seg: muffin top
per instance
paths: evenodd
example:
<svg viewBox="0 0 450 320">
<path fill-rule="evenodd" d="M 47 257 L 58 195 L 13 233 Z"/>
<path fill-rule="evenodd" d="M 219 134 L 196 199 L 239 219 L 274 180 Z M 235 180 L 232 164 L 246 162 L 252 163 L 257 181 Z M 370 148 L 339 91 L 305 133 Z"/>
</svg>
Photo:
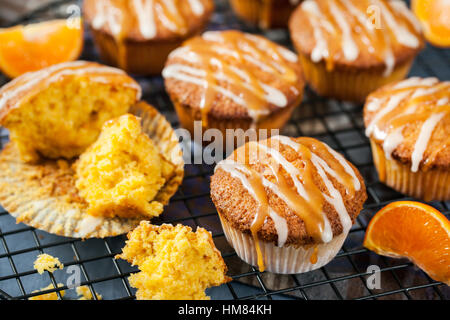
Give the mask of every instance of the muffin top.
<svg viewBox="0 0 450 320">
<path fill-rule="evenodd" d="M 208 32 L 187 41 L 182 46 L 171 53 L 162 74 L 165 79 L 166 88 L 173 100 L 178 101 L 192 108 L 201 110 L 203 114 L 208 114 L 221 119 L 251 119 L 255 120 L 270 113 L 296 103 L 301 95 L 304 83 L 296 55 L 290 51 L 260 36 L 251 35 L 237 30 Z"/>
<path fill-rule="evenodd" d="M 351 66 L 362 68 L 385 68 L 385 75 L 389 75 L 395 66 L 415 56 L 424 47 L 424 41 L 419 23 L 403 1 L 373 0 L 305 0 L 291 16 L 289 24 L 292 39 L 298 51 L 310 57 L 313 62 L 325 61 L 328 68 Z"/>
<path fill-rule="evenodd" d="M 75 61 L 55 65 L 38 71 L 26 73 L 16 78 L 0 88 L 0 123 L 3 123 L 10 111 L 19 107 L 22 103 L 31 98 L 54 82 L 63 81 L 65 77 L 76 76 L 87 76 L 91 82 L 106 83 L 120 87 L 129 87 L 135 89 L 136 93 L 136 100 L 139 100 L 141 95 L 141 89 L 138 83 L 130 77 L 122 70 L 92 62 L 82 61 Z"/>
<path fill-rule="evenodd" d="M 210 17 L 214 9 L 214 4 L 213 0 L 84 0 L 84 14 L 86 19 L 92 28 L 100 30 L 119 39 L 129 39 L 139 41 L 169 39 L 181 37 L 193 33 L 206 24 Z"/>
<path fill-rule="evenodd" d="M 366 128 L 366 135 L 373 139 L 383 147 L 387 159 L 393 158 L 411 166 L 411 172 L 417 172 L 420 168 L 424 169 L 433 167 L 446 169 L 450 168 L 450 81 L 440 82 L 435 78 L 420 78 L 415 77 L 380 88 L 369 96 L 364 107 L 364 120 Z"/>
<path fill-rule="evenodd" d="M 363 180 L 357 169 L 340 155 L 325 144 L 313 138 L 293 138 L 282 136 L 276 136 L 267 140 L 256 142 L 250 142 L 234 151 L 229 157 L 218 164 L 211 180 L 211 197 L 221 217 L 226 220 L 235 228 L 243 232 L 256 235 L 263 240 L 280 245 L 301 245 L 325 243 L 331 241 L 333 237 L 349 230 L 367 198 Z"/>
</svg>

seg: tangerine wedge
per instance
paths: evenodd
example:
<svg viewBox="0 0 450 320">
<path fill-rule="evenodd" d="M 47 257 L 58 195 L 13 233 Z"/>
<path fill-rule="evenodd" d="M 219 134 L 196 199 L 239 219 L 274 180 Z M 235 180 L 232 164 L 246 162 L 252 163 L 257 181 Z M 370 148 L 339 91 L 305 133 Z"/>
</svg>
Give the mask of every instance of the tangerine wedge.
<svg viewBox="0 0 450 320">
<path fill-rule="evenodd" d="M 434 45 L 442 47 L 450 47 L 450 0 L 412 0 L 412 9 L 415 14 L 421 23 L 424 30 L 424 34 L 428 41 Z"/>
<path fill-rule="evenodd" d="M 428 274 L 434 280 L 443 282 L 450 286 L 450 222 L 444 215 L 434 208 L 428 205 L 422 203 L 410 201 L 401 201 L 391 203 L 379 211 L 371 220 L 367 229 L 364 241 L 364 246 L 369 249 L 381 255 L 397 258 L 407 258 Z"/>
<path fill-rule="evenodd" d="M 81 18 L 71 20 L 53 20 L 24 26 L 20 25 L 4 29 L 0 29 L 0 70 L 12 79 L 22 74 L 31 71 L 35 71 L 59 63 L 76 60 L 80 55 L 83 45 L 83 31 Z"/>
</svg>

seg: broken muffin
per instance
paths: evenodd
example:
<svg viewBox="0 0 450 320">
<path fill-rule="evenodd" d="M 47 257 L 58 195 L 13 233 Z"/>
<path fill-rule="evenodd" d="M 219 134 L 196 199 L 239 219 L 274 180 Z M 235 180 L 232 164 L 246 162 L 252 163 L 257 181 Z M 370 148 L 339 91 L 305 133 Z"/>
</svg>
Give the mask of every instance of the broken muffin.
<svg viewBox="0 0 450 320">
<path fill-rule="evenodd" d="M 157 216 L 163 211 L 163 204 L 158 201 L 153 201 L 161 188 L 174 172 L 174 165 L 165 159 L 151 139 L 143 131 L 139 120 L 135 115 L 127 114 L 105 123 L 98 140 L 87 149 L 80 157 L 74 166 L 76 174 L 76 186 L 80 194 L 88 203 L 87 213 L 94 216 L 113 217 L 117 216 L 126 218 L 141 215 L 151 217 Z"/>
<path fill-rule="evenodd" d="M 218 286 L 231 280 L 226 274 L 227 268 L 220 253 L 215 246 L 210 232 L 200 227 L 194 233 L 190 227 L 181 225 L 174 226 L 166 224 L 159 226 L 155 226 L 146 221 L 142 221 L 136 229 L 128 234 L 128 240 L 121 255 L 116 258 L 122 258 L 139 267 L 140 272 L 133 274 L 129 277 L 130 285 L 138 289 L 135 297 L 139 300 L 206 300 L 210 298 L 205 294 L 205 289 L 212 286 Z"/>
</svg>

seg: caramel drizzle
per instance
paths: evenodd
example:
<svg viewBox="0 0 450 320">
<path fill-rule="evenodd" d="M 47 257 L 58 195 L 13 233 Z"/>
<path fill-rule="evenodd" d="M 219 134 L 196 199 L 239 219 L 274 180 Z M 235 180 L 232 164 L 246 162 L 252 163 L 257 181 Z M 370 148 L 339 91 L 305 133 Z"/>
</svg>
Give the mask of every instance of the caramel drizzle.
<svg viewBox="0 0 450 320">
<path fill-rule="evenodd" d="M 404 139 L 402 133 L 404 128 L 410 123 L 419 123 L 421 129 L 415 143 L 411 158 L 412 164 L 411 170 L 416 173 L 422 161 L 425 168 L 434 161 L 439 152 L 448 147 L 450 140 L 449 136 L 439 147 L 432 151 L 428 151 L 428 145 L 434 130 L 441 121 L 447 121 L 450 113 L 450 82 L 443 82 L 439 83 L 437 79 L 433 78 L 422 79 L 418 78 L 411 78 L 397 84 L 387 91 L 377 94 L 372 94 L 368 99 L 367 105 L 368 111 L 375 111 L 373 118 L 366 129 L 366 135 L 373 138 L 382 144 L 386 157 L 390 159 L 392 153 L 396 148 Z M 384 179 L 382 171 L 379 178 Z"/>
<path fill-rule="evenodd" d="M 119 69 L 85 61 L 73 61 L 75 62 L 62 63 L 37 71 L 27 73 L 11 81 L 0 89 L 0 112 L 4 108 L 12 104 L 12 108 L 16 107 L 21 101 L 19 97 L 29 90 L 38 85 L 45 83 L 46 85 L 59 80 L 61 77 L 75 75 L 89 75 L 89 81 L 96 82 L 104 83 L 108 81 L 108 77 L 115 76 L 120 76 L 128 78 L 120 83 L 126 87 L 130 87 L 136 90 L 137 100 L 139 100 L 141 95 L 141 90 L 140 86 L 128 77 L 125 72 Z"/>
<path fill-rule="evenodd" d="M 170 58 L 178 58 L 187 62 L 189 64 L 169 64 L 163 71 L 163 77 L 196 84 L 203 88 L 200 106 L 204 123 L 206 126 L 208 113 L 213 106 L 215 98 L 218 93 L 245 107 L 252 118 L 256 121 L 261 117 L 269 113 L 269 105 L 274 105 L 281 108 L 287 106 L 287 98 L 281 91 L 264 83 L 254 75 L 251 68 L 257 68 L 280 79 L 290 85 L 290 90 L 297 93 L 300 89 L 296 73 L 288 62 L 296 62 L 296 56 L 291 52 L 265 39 L 235 31 L 228 31 L 224 32 L 207 32 L 201 37 L 194 38 L 186 42 L 184 46 L 171 53 Z"/>
<path fill-rule="evenodd" d="M 281 199 L 305 224 L 307 230 L 314 242 L 319 243 L 326 243 L 332 240 L 332 233 L 330 224 L 322 209 L 326 200 L 332 205 L 338 213 L 345 233 L 351 226 L 351 221 L 340 194 L 329 180 L 328 175 L 336 178 L 339 183 L 343 183 L 348 192 L 352 194 L 361 187 L 358 179 L 358 185 L 354 181 L 355 173 L 352 169 L 350 174 L 347 168 L 340 164 L 342 159 L 336 161 L 336 157 L 323 143 L 311 138 L 301 138 L 295 141 L 287 137 L 277 136 L 265 142 L 251 142 L 236 150 L 230 158 L 219 163 L 216 169 L 221 168 L 240 180 L 244 186 L 258 203 L 258 209 L 250 229 L 255 242 L 259 269 L 264 270 L 264 261 L 258 239 L 258 233 L 263 227 L 268 217 L 281 217 L 270 205 L 269 191 Z M 277 149 L 280 144 L 294 149 L 301 157 L 302 165 L 300 169 L 287 160 Z M 276 228 L 279 236 L 279 247 L 283 246 L 288 233 L 286 221 L 283 225 L 285 230 L 278 221 Z M 326 192 L 322 192 L 318 187 L 313 177 L 314 172 L 318 173 L 325 186 Z M 269 159 L 259 166 L 254 163 L 255 159 Z M 313 263 L 318 260 L 311 257 Z M 280 236 L 284 238 L 280 244 Z"/>
<path fill-rule="evenodd" d="M 181 0 L 98 0 L 95 1 L 96 11 L 93 21 L 93 27 L 98 29 L 105 25 L 107 25 L 116 39 L 121 40 L 127 35 L 134 25 L 137 25 L 140 33 L 145 39 L 153 39 L 158 33 L 156 22 L 158 19 L 163 27 L 177 34 L 184 34 L 188 31 L 187 22 L 189 16 L 183 16 L 178 9 Z M 193 15 L 200 16 L 205 11 L 204 6 L 201 0 L 188 0 L 187 2 Z M 129 18 L 124 15 L 131 15 Z"/>
<path fill-rule="evenodd" d="M 316 45 L 311 56 L 313 62 L 318 62 L 324 59 L 328 70 L 332 70 L 334 66 L 334 57 L 338 54 L 342 54 L 347 61 L 355 61 L 360 54 L 360 48 L 368 48 L 368 52 L 380 61 L 384 61 L 386 65 L 385 76 L 389 75 L 392 71 L 395 63 L 395 59 L 392 50 L 393 45 L 399 45 L 416 48 L 420 45 L 418 37 L 419 30 L 417 20 L 407 12 L 407 7 L 402 4 L 393 4 L 389 1 L 373 0 L 329 0 L 325 1 L 307 0 L 301 4 L 302 10 L 306 12 L 308 21 L 313 26 Z M 380 10 L 380 28 L 375 28 L 369 20 L 368 9 L 372 7 Z M 405 22 L 399 23 L 397 19 L 400 15 L 405 18 Z"/>
</svg>

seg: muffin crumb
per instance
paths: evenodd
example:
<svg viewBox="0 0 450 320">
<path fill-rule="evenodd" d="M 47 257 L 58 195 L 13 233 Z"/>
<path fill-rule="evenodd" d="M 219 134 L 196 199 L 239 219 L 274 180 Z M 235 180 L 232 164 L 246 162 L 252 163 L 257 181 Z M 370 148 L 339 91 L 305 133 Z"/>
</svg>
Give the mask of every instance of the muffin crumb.
<svg viewBox="0 0 450 320">
<path fill-rule="evenodd" d="M 40 254 L 34 262 L 34 269 L 38 271 L 39 274 L 43 274 L 45 270 L 46 271 L 53 273 L 55 270 L 64 268 L 64 266 L 59 260 L 59 259 L 48 254 Z"/>
</svg>

